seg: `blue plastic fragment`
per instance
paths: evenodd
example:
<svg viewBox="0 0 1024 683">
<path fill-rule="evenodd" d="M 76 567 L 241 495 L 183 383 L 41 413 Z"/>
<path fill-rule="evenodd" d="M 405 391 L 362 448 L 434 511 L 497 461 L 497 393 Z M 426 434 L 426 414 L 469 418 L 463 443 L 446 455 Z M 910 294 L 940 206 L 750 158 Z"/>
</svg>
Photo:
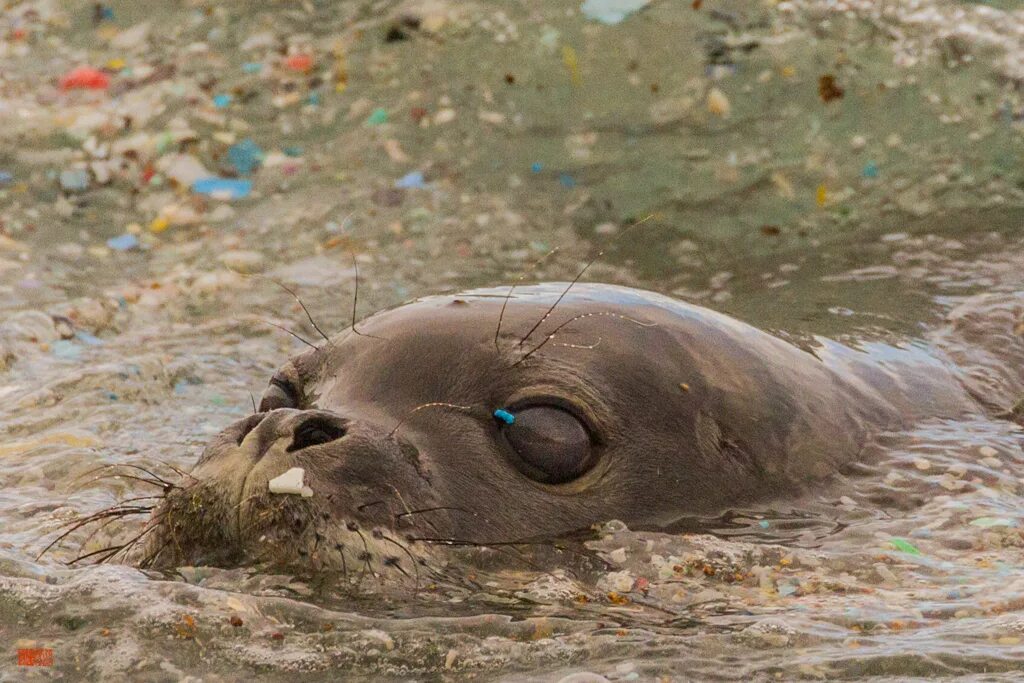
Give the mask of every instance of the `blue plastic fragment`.
<svg viewBox="0 0 1024 683">
<path fill-rule="evenodd" d="M 634 13 L 644 8 L 650 0 L 586 0 L 582 3 L 581 10 L 586 18 L 608 25 L 618 24 Z"/>
<path fill-rule="evenodd" d="M 534 173 L 540 173 L 543 169 L 543 162 L 535 162 L 531 164 L 531 171 Z"/>
<path fill-rule="evenodd" d="M 242 65 L 243 72 L 251 74 L 258 73 L 263 69 L 263 64 L 259 62 L 247 62 Z"/>
<path fill-rule="evenodd" d="M 74 360 L 79 358 L 82 352 L 82 347 L 70 341 L 61 339 L 56 341 L 51 344 L 51 351 L 55 357 L 70 360 Z"/>
<path fill-rule="evenodd" d="M 241 175 L 250 175 L 262 162 L 265 156 L 264 151 L 251 139 L 248 138 L 229 147 L 227 154 L 228 160 Z"/>
<path fill-rule="evenodd" d="M 139 247 L 139 240 L 135 235 L 129 234 L 124 234 L 108 239 L 106 243 L 109 248 L 119 251 L 126 251 Z"/>
<path fill-rule="evenodd" d="M 85 331 L 77 330 L 79 331 L 75 331 L 75 338 L 87 345 L 94 346 L 103 345 L 103 340 Z"/>
<path fill-rule="evenodd" d="M 559 180 L 562 186 L 568 189 L 570 189 L 576 186 L 576 180 L 569 173 L 563 173 L 559 175 Z"/>
<path fill-rule="evenodd" d="M 419 171 L 414 171 L 407 174 L 401 178 L 395 181 L 395 187 L 402 189 L 424 189 L 426 186 L 425 179 L 423 173 Z"/>
<path fill-rule="evenodd" d="M 503 409 L 496 409 L 493 414 L 495 418 L 503 422 L 508 425 L 514 424 L 515 420 L 515 416 L 511 413 Z"/>
<path fill-rule="evenodd" d="M 0 184 L 5 184 L 10 182 L 13 180 L 13 176 L 10 172 L 4 171 L 0 171 Z"/>
<path fill-rule="evenodd" d="M 247 197 L 251 192 L 253 183 L 249 180 L 212 177 L 197 179 L 192 186 L 192 190 L 197 193 L 236 199 Z"/>
<path fill-rule="evenodd" d="M 877 163 L 873 161 L 869 161 L 864 165 L 862 172 L 862 176 L 866 178 L 877 178 L 879 174 L 879 169 Z"/>
<path fill-rule="evenodd" d="M 233 99 L 230 94 L 222 93 L 223 94 L 218 94 L 213 97 L 213 101 L 214 105 L 218 108 L 224 108 L 228 107 L 231 103 Z"/>
</svg>

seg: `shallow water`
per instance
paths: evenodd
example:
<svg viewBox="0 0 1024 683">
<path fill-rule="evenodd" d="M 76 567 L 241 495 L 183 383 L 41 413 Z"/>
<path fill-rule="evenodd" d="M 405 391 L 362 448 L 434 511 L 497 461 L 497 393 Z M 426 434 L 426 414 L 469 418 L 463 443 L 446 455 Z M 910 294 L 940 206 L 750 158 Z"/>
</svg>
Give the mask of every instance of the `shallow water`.
<svg viewBox="0 0 1024 683">
<path fill-rule="evenodd" d="M 294 300 L 270 283 L 232 271 L 262 273 L 295 285 L 323 328 L 348 326 L 358 252 L 360 316 L 423 294 L 515 280 L 567 280 L 603 248 L 587 279 L 645 287 L 714 308 L 807 345 L 821 334 L 877 355 L 897 346 L 924 358 L 956 358 L 968 344 L 942 335 L 945 314 L 975 294 L 1024 291 L 1023 16 L 1014 3 L 902 2 L 654 2 L 616 25 L 583 17 L 578 2 L 211 4 L 114 3 L 98 23 L 90 3 L 16 2 L 3 13 L 0 68 L 0 221 L 0 400 L 0 679 L 47 677 L 156 680 L 314 677 L 552 679 L 587 670 L 615 680 L 760 680 L 949 677 L 1013 681 L 1024 659 L 1023 460 L 1021 428 L 993 417 L 925 421 L 904 433 L 885 434 L 863 463 L 819 488 L 710 519 L 681 519 L 671 533 L 626 529 L 613 521 L 591 534 L 550 545 L 451 550 L 431 561 L 414 584 L 367 576 L 289 576 L 242 569 L 185 568 L 161 575 L 122 564 L 63 564 L 132 535 L 145 516 L 81 529 L 37 559 L 65 525 L 128 498 L 160 493 L 132 476 L 137 465 L 174 479 L 214 433 L 251 410 L 274 368 L 304 346 L 265 320 L 314 336 Z M 249 198 L 229 201 L 197 196 L 170 179 L 194 160 L 221 176 L 239 172 L 228 147 L 248 137 L 264 151 Z M 83 62 L 110 68 L 112 86 L 104 92 L 60 91 L 56 79 Z M 33 646 L 53 649 L 53 667 L 17 667 L 15 651 Z M 88 168 L 86 190 L 61 188 L 60 172 Z M 308 73 L 281 65 L 287 53 L 314 56 Z M 123 251 L 106 240 L 134 234 L 140 246 Z M 646 217 L 646 224 L 616 242 L 623 225 Z M 562 251 L 536 268 L 531 265 L 555 245 Z M 132 37 L 130 29 L 147 20 L 149 35 Z"/>
</svg>

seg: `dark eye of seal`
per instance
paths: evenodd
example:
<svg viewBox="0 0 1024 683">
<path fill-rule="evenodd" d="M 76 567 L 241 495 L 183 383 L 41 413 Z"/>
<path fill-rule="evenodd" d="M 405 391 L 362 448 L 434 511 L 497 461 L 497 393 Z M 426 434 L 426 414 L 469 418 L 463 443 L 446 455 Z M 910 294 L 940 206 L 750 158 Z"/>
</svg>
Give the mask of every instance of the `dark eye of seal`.
<svg viewBox="0 0 1024 683">
<path fill-rule="evenodd" d="M 506 439 L 518 456 L 521 462 L 517 463 L 524 474 L 542 483 L 557 484 L 569 482 L 584 474 L 594 462 L 592 440 L 586 428 L 576 416 L 560 407 L 550 406 L 532 406 L 516 410 L 514 422 L 503 427 L 502 431 Z"/>
<path fill-rule="evenodd" d="M 266 412 L 281 408 L 297 408 L 299 401 L 298 391 L 291 383 L 278 377 L 274 377 L 270 381 L 269 385 L 262 396 L 259 407 L 259 412 Z"/>
</svg>

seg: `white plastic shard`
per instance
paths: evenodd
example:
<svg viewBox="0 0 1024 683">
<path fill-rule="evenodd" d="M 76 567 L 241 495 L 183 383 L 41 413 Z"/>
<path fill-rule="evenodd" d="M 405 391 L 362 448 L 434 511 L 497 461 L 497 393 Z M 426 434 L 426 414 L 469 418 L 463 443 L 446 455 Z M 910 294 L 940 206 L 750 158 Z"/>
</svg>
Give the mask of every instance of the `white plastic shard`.
<svg viewBox="0 0 1024 683">
<path fill-rule="evenodd" d="M 284 473 L 274 478 L 269 481 L 269 489 L 270 493 L 281 494 L 296 494 L 305 497 L 311 497 L 313 493 L 312 489 L 304 485 L 304 469 L 296 467 L 288 470 Z"/>
</svg>

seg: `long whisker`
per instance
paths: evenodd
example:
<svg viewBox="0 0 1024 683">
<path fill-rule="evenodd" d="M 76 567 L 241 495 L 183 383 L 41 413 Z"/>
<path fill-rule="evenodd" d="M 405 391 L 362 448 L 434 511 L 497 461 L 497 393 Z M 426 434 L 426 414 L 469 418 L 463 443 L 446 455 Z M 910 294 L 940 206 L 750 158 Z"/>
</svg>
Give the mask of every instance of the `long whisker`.
<svg viewBox="0 0 1024 683">
<path fill-rule="evenodd" d="M 268 280 L 276 285 L 292 296 L 300 306 L 312 326 L 315 330 L 325 341 L 329 341 L 329 337 L 319 326 L 314 319 L 306 306 L 296 292 L 279 281 L 275 279 L 262 276 L 253 276 Z"/>
<path fill-rule="evenodd" d="M 438 506 L 405 512 L 394 516 L 396 522 L 403 517 L 429 512 L 447 510 L 451 510 L 463 512 L 470 514 L 475 514 L 464 508 L 453 506 Z"/>
<path fill-rule="evenodd" d="M 141 482 L 164 490 L 165 492 L 177 487 L 175 485 L 133 475 L 119 473 L 95 477 L 91 479 L 87 482 L 83 482 L 79 489 L 74 489 L 74 491 L 80 490 L 89 484 L 98 481 L 110 479 L 126 479 Z"/>
<path fill-rule="evenodd" d="M 471 406 L 467 406 L 454 404 L 443 402 L 432 402 L 419 405 L 408 412 L 398 423 L 388 435 L 388 438 L 391 438 L 405 422 L 415 414 L 421 410 L 437 407 L 442 407 L 460 410 L 468 412 L 475 409 Z"/>
<path fill-rule="evenodd" d="M 380 533 L 380 538 L 385 541 L 397 546 L 408 556 L 412 565 L 415 576 L 415 584 L 414 593 L 418 593 L 420 585 L 420 576 L 417 562 L 412 554 L 404 545 L 382 533 Z M 401 569 L 401 568 L 396 565 L 396 568 Z"/>
<path fill-rule="evenodd" d="M 605 251 L 603 248 L 598 254 L 585 265 L 557 298 L 557 299 L 519 342 L 518 346 L 522 346 L 529 338 L 548 318 L 569 292 L 573 288 L 592 265 L 604 255 Z M 614 244 L 632 229 L 648 221 L 655 214 L 649 214 L 648 216 L 626 227 L 613 241 Z"/>
<path fill-rule="evenodd" d="M 161 485 L 175 487 L 175 485 L 159 476 L 148 469 L 138 465 L 127 463 L 111 463 L 87 471 L 74 478 L 74 482 L 82 478 L 96 472 L 117 467 L 125 467 L 135 469 L 143 472 L 152 477 L 154 482 L 160 483 Z"/>
<path fill-rule="evenodd" d="M 258 321 L 276 328 L 285 332 L 311 348 L 318 351 L 318 347 L 293 331 L 281 325 L 262 318 L 257 318 Z"/>
<path fill-rule="evenodd" d="M 36 557 L 37 561 L 52 548 L 77 530 L 94 522 L 109 518 L 118 519 L 123 517 L 141 514 L 146 514 L 152 511 L 153 506 L 132 506 L 128 508 L 110 508 L 90 515 L 83 519 L 72 521 L 62 526 L 70 527 L 45 546 Z"/>
<path fill-rule="evenodd" d="M 354 286 L 351 316 L 351 328 L 354 333 L 360 336 L 382 340 L 387 340 L 385 338 L 370 334 L 364 333 L 357 328 L 357 313 L 359 286 L 359 277 L 358 260 L 354 250 L 351 254 L 354 271 Z"/>
<path fill-rule="evenodd" d="M 577 315 L 565 321 L 557 326 L 539 343 L 519 358 L 513 365 L 513 367 L 517 366 L 536 353 L 555 337 L 560 331 L 568 325 L 581 319 L 592 317 L 610 317 L 623 320 L 642 327 L 655 327 L 657 323 L 649 323 L 645 322 L 619 314 L 611 312 L 591 312 Z"/>
<path fill-rule="evenodd" d="M 500 351 L 499 346 L 499 338 L 504 315 L 515 288 L 522 283 L 528 274 L 534 272 L 540 264 L 558 251 L 560 247 L 555 247 L 549 251 L 534 263 L 532 267 L 527 271 L 521 274 L 517 282 L 511 285 L 505 297 L 500 311 L 495 333 L 494 340 L 495 349 Z"/>
</svg>

